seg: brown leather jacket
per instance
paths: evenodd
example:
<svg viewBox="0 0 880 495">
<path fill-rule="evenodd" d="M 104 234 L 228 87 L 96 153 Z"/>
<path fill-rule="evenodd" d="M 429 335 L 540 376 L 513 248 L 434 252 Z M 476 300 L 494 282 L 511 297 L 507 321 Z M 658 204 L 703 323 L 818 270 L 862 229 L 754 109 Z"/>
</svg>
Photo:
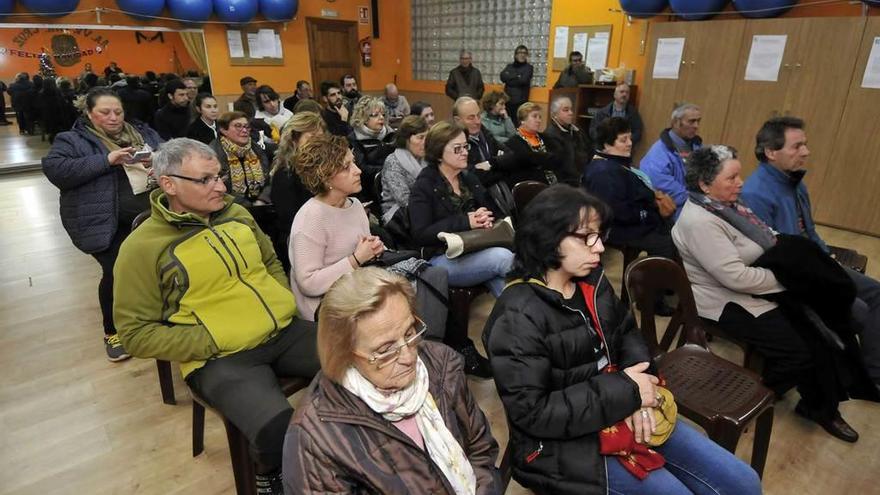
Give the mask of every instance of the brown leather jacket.
<svg viewBox="0 0 880 495">
<path fill-rule="evenodd" d="M 372 410 L 357 397 L 319 373 L 293 417 L 285 439 L 283 473 L 286 494 L 339 494 L 360 493 L 383 494 L 455 494 L 438 467 L 431 461 L 427 453 L 405 434 Z M 455 351 L 439 343 L 423 342 L 419 353 L 428 371 L 431 392 L 447 427 L 460 442 L 475 471 L 478 495 L 500 493 L 494 465 L 498 452 L 497 444 L 492 436 L 489 423 L 468 389 L 461 358 Z"/>
</svg>

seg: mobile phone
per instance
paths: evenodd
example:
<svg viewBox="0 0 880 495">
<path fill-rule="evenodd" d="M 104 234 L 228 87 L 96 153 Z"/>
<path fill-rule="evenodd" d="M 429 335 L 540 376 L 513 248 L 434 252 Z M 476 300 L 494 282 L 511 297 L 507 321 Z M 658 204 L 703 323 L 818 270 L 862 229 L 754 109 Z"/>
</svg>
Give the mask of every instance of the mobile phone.
<svg viewBox="0 0 880 495">
<path fill-rule="evenodd" d="M 152 152 L 148 150 L 142 150 L 134 153 L 131 158 L 126 161 L 129 163 L 133 163 L 138 162 L 150 157 Z"/>
</svg>

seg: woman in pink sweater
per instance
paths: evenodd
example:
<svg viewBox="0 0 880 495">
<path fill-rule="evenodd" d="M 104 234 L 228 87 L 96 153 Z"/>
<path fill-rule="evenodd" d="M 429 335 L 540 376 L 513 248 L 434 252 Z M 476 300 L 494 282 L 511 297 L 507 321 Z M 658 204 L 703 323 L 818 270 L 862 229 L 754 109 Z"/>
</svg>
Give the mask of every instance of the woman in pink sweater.
<svg viewBox="0 0 880 495">
<path fill-rule="evenodd" d="M 361 191 L 361 171 L 354 162 L 354 158 L 345 138 L 332 135 L 322 135 L 313 138 L 298 150 L 295 163 L 296 171 L 303 183 L 315 196 L 306 202 L 294 217 L 289 242 L 290 271 L 291 285 L 302 318 L 314 321 L 316 310 L 323 296 L 338 278 L 379 256 L 386 249 L 379 238 L 370 234 L 368 218 L 363 206 L 356 198 L 350 196 Z"/>
</svg>

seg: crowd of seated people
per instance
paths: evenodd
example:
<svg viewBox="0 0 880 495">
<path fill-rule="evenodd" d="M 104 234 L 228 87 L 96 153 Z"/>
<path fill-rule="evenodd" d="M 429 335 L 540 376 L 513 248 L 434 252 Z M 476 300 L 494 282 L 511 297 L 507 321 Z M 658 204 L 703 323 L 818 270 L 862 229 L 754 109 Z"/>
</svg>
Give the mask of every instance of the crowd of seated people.
<svg viewBox="0 0 880 495">
<path fill-rule="evenodd" d="M 792 235 L 816 245 L 813 261 L 821 264 L 830 251 L 815 231 L 803 177 L 807 155 L 803 121 L 770 120 L 756 136 L 760 168 L 743 187 L 736 152 L 729 147 L 703 144 L 698 134 L 702 113 L 696 105 L 681 103 L 640 164 L 631 155 L 641 123 L 623 84 L 590 129 L 579 129 L 569 97 L 552 98 L 546 126 L 544 108 L 528 100 L 528 48 L 519 46 L 505 72 L 505 92 L 487 89 L 467 50 L 447 81 L 447 94 L 454 99 L 451 115 L 437 115 L 426 101 L 409 102 L 394 83 L 384 86 L 384 95 L 361 94 L 354 76 L 319 82 L 320 100 L 312 99 L 310 82 L 300 80 L 289 99 L 251 77 L 241 78 L 242 93 L 228 113 L 196 78 L 82 74 L 83 113 L 61 127 L 44 121 L 55 142 L 42 164 L 47 178 L 61 190 L 61 220 L 77 248 L 93 256 L 102 268 L 99 296 L 107 356 L 117 362 L 132 356 L 179 362 L 188 387 L 242 430 L 260 467 L 257 482 L 269 493 L 286 493 L 371 492 L 498 493 L 497 444 L 463 377 L 494 378 L 508 419 L 514 479 L 537 493 L 705 493 L 761 493 L 760 480 L 750 467 L 681 421 L 662 443 L 652 444 L 659 381 L 631 311 L 613 293 L 599 261 L 606 245 L 626 245 L 680 262 L 691 281 L 699 315 L 755 348 L 765 359 L 763 382 L 779 396 L 796 387 L 802 398 L 795 411 L 844 441 L 856 442 L 858 434 L 841 416 L 837 405 L 848 398 L 877 399 L 880 376 L 880 283 L 851 269 L 841 273 L 852 289 L 853 338 L 844 340 L 853 359 L 843 364 L 826 356 L 837 351 L 799 331 L 802 321 L 783 309 L 810 303 L 787 282 L 791 274 L 753 265 L 767 253 L 777 253 Z M 446 234 L 492 234 L 514 207 L 503 191 L 529 179 L 550 186 L 516 216 L 514 241 L 453 255 Z M 497 300 L 482 333 L 488 361 L 468 337 L 467 315 L 454 314 L 450 289 L 481 287 Z M 276 386 L 276 375 L 316 378 L 296 414 Z M 624 430 L 645 472 L 638 476 L 624 458 L 601 447 L 608 429 Z M 590 77 L 574 52 L 560 86 Z M 59 94 L 53 112 L 74 101 L 53 82 L 42 81 L 41 94 Z M 146 211 L 149 219 L 132 232 L 133 219 Z"/>
</svg>

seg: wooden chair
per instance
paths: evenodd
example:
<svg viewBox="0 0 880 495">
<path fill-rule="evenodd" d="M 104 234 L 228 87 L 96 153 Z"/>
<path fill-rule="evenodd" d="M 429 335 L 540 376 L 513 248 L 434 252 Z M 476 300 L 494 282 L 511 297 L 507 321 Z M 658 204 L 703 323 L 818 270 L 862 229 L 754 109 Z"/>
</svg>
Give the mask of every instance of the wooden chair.
<svg viewBox="0 0 880 495">
<path fill-rule="evenodd" d="M 228 441 L 231 460 L 237 495 L 256 495 L 256 467 L 250 456 L 248 439 L 244 435 L 234 424 L 211 407 L 191 390 L 193 400 L 192 415 L 193 419 L 192 434 L 192 448 L 193 458 L 204 452 L 204 428 L 205 410 L 210 409 L 223 419 Z M 286 397 L 290 397 L 297 392 L 309 386 L 310 380 L 303 378 L 279 378 L 279 384 Z"/>
<path fill-rule="evenodd" d="M 773 424 L 774 394 L 761 384 L 761 378 L 755 373 L 714 355 L 708 348 L 705 334 L 698 317 L 692 290 L 683 268 L 673 260 L 659 257 L 647 257 L 634 262 L 626 270 L 625 283 L 633 300 L 640 311 L 642 331 L 658 370 L 666 379 L 668 388 L 673 392 L 681 414 L 700 425 L 714 441 L 734 454 L 740 437 L 747 424 L 754 419 L 756 423 L 751 465 L 761 477 L 763 473 Z M 665 290 L 673 290 L 678 297 L 678 305 L 660 341 L 654 319 L 654 299 Z M 680 331 L 685 335 L 684 344 L 670 350 L 676 335 Z"/>
<path fill-rule="evenodd" d="M 171 364 L 169 361 L 156 359 L 156 363 L 161 395 L 163 403 L 170 405 L 176 405 Z M 147 210 L 137 215 L 133 221 L 131 229 L 133 231 L 151 216 L 151 210 Z"/>
<path fill-rule="evenodd" d="M 522 214 L 527 204 L 539 193 L 548 187 L 548 185 L 542 182 L 536 181 L 523 181 L 514 185 L 512 192 L 514 202 L 515 216 L 514 221 L 516 221 Z"/>
<path fill-rule="evenodd" d="M 606 242 L 605 246 L 619 251 L 623 254 L 622 275 L 621 280 L 620 299 L 625 304 L 629 304 L 630 300 L 629 294 L 624 280 L 627 268 L 630 264 L 636 260 L 641 253 L 641 249 L 624 244 L 614 244 Z"/>
<path fill-rule="evenodd" d="M 867 256 L 861 254 L 854 250 L 846 248 L 834 246 L 828 246 L 831 252 L 831 256 L 835 258 L 841 265 L 848 267 L 860 273 L 865 274 L 868 260 Z"/>
</svg>

